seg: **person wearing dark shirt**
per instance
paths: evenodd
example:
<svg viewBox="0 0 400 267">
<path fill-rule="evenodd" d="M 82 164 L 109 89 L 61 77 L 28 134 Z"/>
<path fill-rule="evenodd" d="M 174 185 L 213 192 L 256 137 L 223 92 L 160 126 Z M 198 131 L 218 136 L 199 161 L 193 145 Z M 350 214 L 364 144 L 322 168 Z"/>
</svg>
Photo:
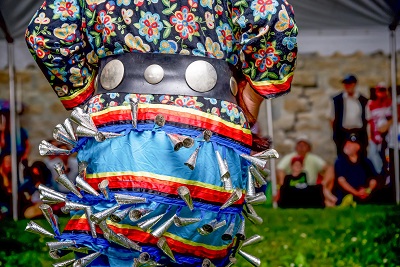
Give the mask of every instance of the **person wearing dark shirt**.
<svg viewBox="0 0 400 267">
<path fill-rule="evenodd" d="M 296 156 L 291 159 L 291 174 L 286 175 L 284 179 L 284 183 L 280 189 L 280 198 L 278 202 L 279 207 L 286 208 L 319 208 L 324 207 L 324 199 L 322 191 L 322 185 L 314 185 L 310 186 L 307 182 L 307 177 L 303 171 L 303 162 L 304 158 L 300 156 Z"/>
<path fill-rule="evenodd" d="M 338 199 L 337 205 L 341 204 L 343 199 L 346 195 L 351 194 L 355 202 L 368 202 L 371 198 L 371 193 L 375 190 L 377 183 L 376 178 L 377 174 L 370 160 L 362 155 L 363 155 L 360 151 L 361 146 L 359 136 L 358 138 L 357 134 L 351 133 L 344 144 L 343 155 L 339 155 L 335 163 L 335 178 L 336 184 L 335 189 L 335 193 Z"/>
</svg>

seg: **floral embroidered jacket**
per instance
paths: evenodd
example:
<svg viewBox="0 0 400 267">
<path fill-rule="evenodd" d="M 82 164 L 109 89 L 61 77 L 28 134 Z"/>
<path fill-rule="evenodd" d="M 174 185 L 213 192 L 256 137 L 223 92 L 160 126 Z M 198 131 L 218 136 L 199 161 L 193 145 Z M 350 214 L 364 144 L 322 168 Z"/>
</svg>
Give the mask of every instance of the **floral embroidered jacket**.
<svg viewBox="0 0 400 267">
<path fill-rule="evenodd" d="M 117 0 L 113 1 L 99 0 L 46 0 L 34 16 L 26 32 L 26 39 L 31 52 L 48 80 L 66 108 L 70 109 L 87 101 L 94 93 L 94 85 L 98 67 L 98 59 L 106 56 L 133 52 L 183 54 L 215 58 L 227 61 L 242 69 L 244 75 L 250 84 L 258 93 L 266 98 L 274 97 L 288 92 L 293 76 L 297 51 L 297 31 L 292 8 L 286 0 Z"/>
</svg>

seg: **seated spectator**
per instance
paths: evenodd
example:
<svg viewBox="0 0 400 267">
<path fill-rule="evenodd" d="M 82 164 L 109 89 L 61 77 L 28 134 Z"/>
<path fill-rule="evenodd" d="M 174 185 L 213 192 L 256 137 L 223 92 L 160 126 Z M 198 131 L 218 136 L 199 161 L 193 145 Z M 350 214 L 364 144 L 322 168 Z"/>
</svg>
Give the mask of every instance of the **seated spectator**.
<svg viewBox="0 0 400 267">
<path fill-rule="evenodd" d="M 46 166 L 46 164 L 40 161 L 35 161 L 28 169 L 26 178 L 24 184 L 22 184 L 19 190 L 20 192 L 20 207 L 21 215 L 26 218 L 34 218 L 43 215 L 39 207 L 42 202 L 40 199 L 40 194 L 37 188 L 41 184 L 48 186 L 51 186 L 51 174 L 50 170 Z"/>
<path fill-rule="evenodd" d="M 358 136 L 354 133 L 349 135 L 344 145 L 343 151 L 343 155 L 339 155 L 335 163 L 335 194 L 338 199 L 337 204 L 341 204 L 344 197 L 349 194 L 353 197 L 354 201 L 364 203 L 372 199 L 372 194 L 376 188 L 377 182 L 376 180 L 377 174 L 371 161 L 360 153 L 361 149 L 361 144 Z"/>
<path fill-rule="evenodd" d="M 296 156 L 291 159 L 291 174 L 285 175 L 284 182 L 280 189 L 280 198 L 278 202 L 279 207 L 286 208 L 324 208 L 324 200 L 322 186 L 321 184 L 317 185 L 308 185 L 307 181 L 307 177 L 303 171 L 303 158 L 300 156 Z"/>
<path fill-rule="evenodd" d="M 312 153 L 311 152 L 311 143 L 308 138 L 308 137 L 304 135 L 300 135 L 296 140 L 295 152 L 290 153 L 281 158 L 277 166 L 277 180 L 278 186 L 283 185 L 285 175 L 290 174 L 291 170 L 291 159 L 296 156 L 299 156 L 303 158 L 303 170 L 307 176 L 307 181 L 308 185 L 315 185 L 319 183 L 323 184 L 323 190 L 325 198 L 325 206 L 334 206 L 336 201 L 336 197 L 331 193 L 333 186 L 334 176 L 333 167 L 320 157 Z M 318 182 L 318 177 L 320 175 L 323 177 L 321 182 Z"/>
</svg>

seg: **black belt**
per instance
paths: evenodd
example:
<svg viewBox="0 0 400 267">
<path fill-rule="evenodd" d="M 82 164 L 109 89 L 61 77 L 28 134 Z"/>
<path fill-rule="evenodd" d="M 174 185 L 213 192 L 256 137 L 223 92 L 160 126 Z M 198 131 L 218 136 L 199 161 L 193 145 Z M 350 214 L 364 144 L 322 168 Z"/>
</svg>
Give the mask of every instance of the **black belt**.
<svg viewBox="0 0 400 267">
<path fill-rule="evenodd" d="M 162 94 L 209 97 L 236 103 L 237 84 L 235 78 L 238 72 L 234 66 L 223 60 L 211 58 L 192 56 L 174 54 L 140 53 L 133 52 L 119 55 L 108 56 L 100 60 L 100 64 L 96 92 L 100 93 L 123 92 L 128 93 L 151 94 Z M 207 83 L 210 75 L 199 74 L 197 68 L 197 61 L 201 61 L 200 66 L 204 65 L 204 61 L 210 63 L 215 70 L 216 75 L 216 79 L 214 79 L 215 85 L 207 91 L 197 91 L 193 87 L 193 83 L 188 83 L 186 73 L 193 76 L 200 75 L 200 84 Z M 148 75 L 145 76 L 145 72 L 150 66 L 154 67 L 154 65 L 158 65 L 155 69 L 159 70 L 163 69 L 163 75 L 162 80 L 155 84 L 148 82 Z M 210 66 L 206 63 L 205 65 Z"/>
</svg>

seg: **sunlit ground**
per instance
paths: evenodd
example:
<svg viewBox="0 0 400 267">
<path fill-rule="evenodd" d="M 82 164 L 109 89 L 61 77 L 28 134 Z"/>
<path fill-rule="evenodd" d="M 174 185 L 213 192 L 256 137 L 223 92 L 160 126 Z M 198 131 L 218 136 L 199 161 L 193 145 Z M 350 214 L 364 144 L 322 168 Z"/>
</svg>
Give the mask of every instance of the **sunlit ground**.
<svg viewBox="0 0 400 267">
<path fill-rule="evenodd" d="M 324 266 L 400 266 L 400 206 L 358 206 L 354 208 L 333 208 L 321 210 L 292 210 L 274 209 L 258 206 L 257 211 L 264 219 L 264 224 L 260 226 L 247 222 L 246 232 L 247 238 L 257 233 L 263 236 L 264 240 L 259 244 L 247 247 L 243 250 L 261 259 L 261 266 L 283 266 L 287 267 Z M 49 266 L 56 261 L 50 258 L 45 242 L 53 240 L 23 231 L 28 221 L 24 220 L 15 223 L 10 220 L 1 221 L 0 236 L 0 266 Z M 253 266 L 237 255 L 238 261 L 237 266 Z M 39 224 L 49 229 L 47 222 L 43 220 L 34 220 Z M 61 223 L 65 225 L 67 218 L 62 218 Z"/>
</svg>

